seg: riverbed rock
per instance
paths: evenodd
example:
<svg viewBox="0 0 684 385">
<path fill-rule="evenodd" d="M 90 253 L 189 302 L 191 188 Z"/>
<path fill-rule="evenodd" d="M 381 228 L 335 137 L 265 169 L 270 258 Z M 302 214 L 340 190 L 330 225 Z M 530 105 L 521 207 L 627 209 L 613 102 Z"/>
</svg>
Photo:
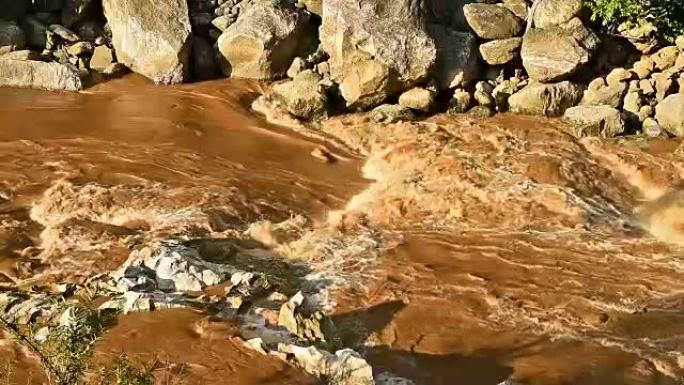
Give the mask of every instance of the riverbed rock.
<svg viewBox="0 0 684 385">
<path fill-rule="evenodd" d="M 22 29 L 13 21 L 6 21 L 0 20 L 0 55 L 9 52 L 23 49 L 26 43 L 26 37 Z"/>
<path fill-rule="evenodd" d="M 79 72 L 76 68 L 58 63 L 48 63 L 40 61 L 10 60 L 0 60 L 0 87 L 7 87 L 30 88 L 54 91 L 77 91 L 83 89 L 83 84 Z"/>
<path fill-rule="evenodd" d="M 388 3 L 384 0 L 326 0 L 323 4 L 323 22 L 320 30 L 321 46 L 330 57 L 331 78 L 340 85 L 340 91 L 350 109 L 367 109 L 378 105 L 389 97 L 397 94 L 413 86 L 428 76 L 437 59 L 437 50 L 434 42 L 427 32 L 421 17 L 414 8 L 416 2 L 409 0 L 399 0 Z"/>
<path fill-rule="evenodd" d="M 582 86 L 567 81 L 558 83 L 546 84 L 536 82 L 531 84 L 512 95 L 509 99 L 510 110 L 514 112 L 535 115 L 543 115 L 553 117 L 560 116 L 569 108 L 577 105 L 582 97 Z"/>
<path fill-rule="evenodd" d="M 579 19 L 575 18 L 565 25 L 534 29 L 530 30 L 523 38 L 521 53 L 524 66 L 531 78 L 543 82 L 553 82 L 566 79 L 572 75 L 582 66 L 588 63 L 599 43 L 598 37 L 590 30 L 585 27 Z"/>
<path fill-rule="evenodd" d="M 572 126 L 573 134 L 577 137 L 593 136 L 606 138 L 613 137 L 623 133 L 625 128 L 625 124 L 618 109 L 608 106 L 576 106 L 566 110 L 564 114 L 564 119 L 568 121 Z"/>
<path fill-rule="evenodd" d="M 569 21 L 580 13 L 582 9 L 582 0 L 539 0 L 533 19 L 535 28 L 544 28 L 564 23 Z"/>
<path fill-rule="evenodd" d="M 522 43 L 522 38 L 514 37 L 515 38 L 495 40 L 480 45 L 479 49 L 483 59 L 490 65 L 503 65 L 515 59 L 519 54 Z"/>
<path fill-rule="evenodd" d="M 425 112 L 429 112 L 434 103 L 435 97 L 435 93 L 427 89 L 420 87 L 415 87 L 401 94 L 399 98 L 399 104 L 402 106 L 413 110 Z"/>
<path fill-rule="evenodd" d="M 377 122 L 387 124 L 405 121 L 411 121 L 415 119 L 415 116 L 412 110 L 406 107 L 396 104 L 383 104 L 373 109 L 370 114 L 372 119 Z"/>
<path fill-rule="evenodd" d="M 477 78 L 478 70 L 478 50 L 477 41 L 474 35 L 469 32 L 459 32 L 439 25 L 433 24 L 428 27 L 431 34 L 439 48 L 437 55 L 437 61 L 435 69 L 435 77 L 441 89 L 447 89 L 462 86 Z"/>
<path fill-rule="evenodd" d="M 684 136 L 684 94 L 678 93 L 679 94 L 674 94 L 667 97 L 656 106 L 656 119 L 662 128 L 666 130 L 672 134 L 680 137 Z"/>
<path fill-rule="evenodd" d="M 475 3 L 465 5 L 463 8 L 466 20 L 477 36 L 483 39 L 505 39 L 517 36 L 522 32 L 523 26 L 522 20 L 507 8 L 492 4 Z"/>
<path fill-rule="evenodd" d="M 328 384 L 343 385 L 373 385 L 374 383 L 372 367 L 357 353 L 349 349 L 340 350 L 333 354 L 311 347 L 301 347 L 293 345 L 287 345 L 281 344 L 278 351 L 288 354 L 296 364 L 308 373 L 312 374 Z"/>
<path fill-rule="evenodd" d="M 273 97 L 278 102 L 291 114 L 296 117 L 308 120 L 315 119 L 321 119 L 327 117 L 328 99 L 325 89 L 320 85 L 321 77 L 316 73 L 310 70 L 305 70 L 296 75 L 293 80 L 287 81 L 273 86 Z"/>
<path fill-rule="evenodd" d="M 447 113 L 450 114 L 461 114 L 467 112 L 470 108 L 473 102 L 473 98 L 470 93 L 462 89 L 456 89 L 449 103 Z"/>
<path fill-rule="evenodd" d="M 283 76 L 287 70 L 294 57 L 301 56 L 311 46 L 308 15 L 303 11 L 292 6 L 278 5 L 273 2 L 261 0 L 251 5 L 240 16 L 237 21 L 222 33 L 217 43 L 222 59 L 221 67 L 225 75 L 239 78 L 266 79 L 275 79 Z"/>
<path fill-rule="evenodd" d="M 132 70 L 145 76 L 160 84 L 172 84 L 181 83 L 188 78 L 191 28 L 186 0 L 171 0 L 160 2 L 149 0 L 104 0 L 103 4 L 106 17 L 111 28 L 113 45 L 116 51 L 118 61 L 124 64 Z"/>
</svg>

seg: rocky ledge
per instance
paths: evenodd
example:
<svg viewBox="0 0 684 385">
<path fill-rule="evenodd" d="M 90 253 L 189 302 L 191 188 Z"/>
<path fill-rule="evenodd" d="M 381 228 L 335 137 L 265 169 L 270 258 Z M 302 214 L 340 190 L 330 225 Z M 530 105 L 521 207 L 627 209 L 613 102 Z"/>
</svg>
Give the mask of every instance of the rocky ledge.
<svg viewBox="0 0 684 385">
<path fill-rule="evenodd" d="M 381 0 L 177 0 L 158 2 L 145 0 L 1 0 L 0 5 L 7 10 L 0 19 L 0 86 L 74 91 L 88 86 L 90 79 L 117 76 L 128 68 L 162 85 L 232 76 L 276 82 L 265 97 L 299 120 L 317 120 L 348 111 L 392 111 L 393 118 L 410 119 L 437 112 L 468 113 L 484 117 L 503 111 L 565 118 L 578 136 L 612 136 L 624 134 L 684 135 L 684 35 L 672 45 L 658 44 L 652 37 L 621 29 L 624 36 L 603 33 L 593 23 L 581 0 L 511 0 L 482 2 L 433 0 L 419 1 L 399 0 L 386 7 Z"/>
</svg>

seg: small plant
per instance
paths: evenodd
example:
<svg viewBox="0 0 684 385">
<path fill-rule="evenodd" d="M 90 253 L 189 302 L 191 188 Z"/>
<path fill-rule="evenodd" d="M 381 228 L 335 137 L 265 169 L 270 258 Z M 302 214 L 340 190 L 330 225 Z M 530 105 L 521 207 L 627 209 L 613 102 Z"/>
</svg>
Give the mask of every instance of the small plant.
<svg viewBox="0 0 684 385">
<path fill-rule="evenodd" d="M 675 0 L 585 0 L 585 3 L 592 12 L 594 21 L 599 21 L 605 26 L 614 31 L 621 25 L 636 27 L 650 24 L 653 25 L 655 34 L 660 38 L 672 42 L 679 35 L 684 34 L 684 2 Z"/>
<path fill-rule="evenodd" d="M 152 365 L 147 369 L 139 365 L 134 364 L 126 355 L 121 355 L 112 365 L 101 369 L 100 374 L 96 381 L 90 383 L 93 385 L 154 385 L 154 378 L 151 372 L 155 369 L 156 365 Z"/>
</svg>

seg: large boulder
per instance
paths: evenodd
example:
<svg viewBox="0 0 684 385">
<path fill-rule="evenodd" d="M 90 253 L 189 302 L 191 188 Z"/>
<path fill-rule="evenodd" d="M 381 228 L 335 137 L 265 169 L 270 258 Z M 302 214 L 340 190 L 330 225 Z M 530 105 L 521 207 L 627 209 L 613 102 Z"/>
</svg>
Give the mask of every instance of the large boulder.
<svg viewBox="0 0 684 385">
<path fill-rule="evenodd" d="M 544 28 L 564 23 L 569 21 L 580 13 L 582 9 L 582 0 L 539 0 L 533 17 L 534 26 L 538 28 Z"/>
<path fill-rule="evenodd" d="M 186 0 L 167 0 L 162 2 L 150 0 L 103 0 L 104 12 L 111 29 L 114 48 L 119 62 L 124 64 L 132 70 L 145 76 L 160 84 L 172 84 L 181 83 L 187 79 L 189 71 L 189 64 L 191 28 Z"/>
<path fill-rule="evenodd" d="M 625 125 L 620 111 L 610 106 L 576 106 L 566 110 L 563 118 L 569 122 L 576 137 L 598 136 L 599 137 L 614 137 L 624 132 Z"/>
<path fill-rule="evenodd" d="M 468 4 L 463 7 L 466 20 L 475 33 L 482 39 L 505 39 L 517 36 L 523 31 L 523 22 L 511 11 L 504 7 L 493 4 L 488 4 L 477 3 L 473 4 Z"/>
<path fill-rule="evenodd" d="M 0 55 L 6 53 L 24 48 L 26 41 L 25 35 L 21 28 L 16 23 L 9 21 L 4 21 L 0 20 Z"/>
<path fill-rule="evenodd" d="M 296 75 L 294 79 L 273 86 L 272 91 L 273 98 L 291 114 L 296 117 L 309 120 L 324 118 L 327 116 L 328 100 L 325 90 L 320 84 L 322 78 L 317 74 L 310 70 L 305 70 Z"/>
<path fill-rule="evenodd" d="M 566 81 L 553 84 L 533 83 L 514 94 L 508 99 L 509 107 L 512 112 L 536 115 L 543 115 L 553 117 L 560 116 L 569 108 L 577 105 L 582 96 L 582 87 L 576 84 Z"/>
<path fill-rule="evenodd" d="M 12 60 L 0 59 L 0 87 L 7 87 L 30 88 L 57 91 L 74 91 L 81 90 L 83 86 L 78 70 L 74 67 L 60 64 L 61 63 L 49 63 L 38 61 Z"/>
<path fill-rule="evenodd" d="M 460 32 L 444 27 L 440 25 L 432 24 L 429 29 L 439 49 L 437 53 L 437 64 L 435 70 L 435 76 L 441 89 L 447 89 L 461 86 L 475 79 L 479 71 L 478 64 L 478 50 L 477 41 L 474 35 L 469 32 Z"/>
<path fill-rule="evenodd" d="M 257 0 L 254 4 L 250 5 L 245 12 L 241 14 L 237 21 L 222 33 L 217 43 L 222 59 L 222 70 L 226 76 L 257 79 L 272 79 L 282 77 L 286 72 L 293 59 L 298 56 L 304 56 L 305 51 L 311 47 L 311 32 L 307 13 L 292 6 L 266 0 Z"/>
<path fill-rule="evenodd" d="M 483 59 L 490 65 L 502 65 L 507 63 L 519 56 L 521 44 L 522 44 L 522 38 L 514 37 L 514 38 L 494 40 L 480 45 L 479 49 Z"/>
<path fill-rule="evenodd" d="M 323 4 L 323 20 L 321 28 L 321 43 L 323 48 L 330 57 L 331 76 L 340 86 L 340 91 L 348 106 L 353 109 L 367 109 L 380 104 L 389 97 L 397 94 L 423 80 L 429 75 L 437 59 L 437 49 L 433 40 L 427 33 L 423 17 L 424 10 L 415 6 L 417 2 L 410 0 L 398 0 L 390 2 L 383 0 L 326 0 Z"/>
<path fill-rule="evenodd" d="M 684 136 L 684 93 L 677 94 L 674 94 L 667 97 L 656 106 L 656 119 L 662 128 L 675 135 L 680 137 Z"/>
<path fill-rule="evenodd" d="M 579 19 L 575 18 L 566 24 L 544 28 L 533 29 L 526 33 L 523 39 L 521 54 L 524 66 L 531 78 L 543 82 L 554 82 L 565 79 L 572 75 L 582 66 L 589 62 L 600 41 L 594 33 L 585 27 Z"/>
</svg>

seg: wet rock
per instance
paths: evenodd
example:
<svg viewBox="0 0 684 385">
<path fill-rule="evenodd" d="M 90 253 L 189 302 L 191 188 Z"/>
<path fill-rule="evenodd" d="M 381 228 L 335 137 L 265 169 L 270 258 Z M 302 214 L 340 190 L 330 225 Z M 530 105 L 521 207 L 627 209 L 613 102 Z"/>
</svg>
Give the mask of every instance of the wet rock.
<svg viewBox="0 0 684 385">
<path fill-rule="evenodd" d="M 170 84 L 181 83 L 187 79 L 189 73 L 190 37 L 191 29 L 187 4 L 184 0 L 173 0 L 161 2 L 155 2 L 132 0 L 104 0 L 103 4 L 108 23 L 111 28 L 113 44 L 119 61 L 134 71 L 143 75 L 160 84 Z"/>
<path fill-rule="evenodd" d="M 524 88 L 512 95 L 509 99 L 510 110 L 513 112 L 536 115 L 544 115 L 553 117 L 562 115 L 569 108 L 577 105 L 582 97 L 582 87 L 574 83 L 567 81 L 553 84 L 533 83 Z"/>
<path fill-rule="evenodd" d="M 495 40 L 479 45 L 480 52 L 484 60 L 490 65 L 502 65 L 507 63 L 518 57 L 522 43 L 522 38 L 515 37 L 508 39 Z"/>
<path fill-rule="evenodd" d="M 628 84 L 623 82 L 615 82 L 611 85 L 607 84 L 603 78 L 600 78 L 593 82 L 585 92 L 581 102 L 582 105 L 591 106 L 596 106 L 607 105 L 616 108 L 620 108 L 622 105 L 623 99 L 628 89 Z"/>
<path fill-rule="evenodd" d="M 479 105 L 470 109 L 470 110 L 466 113 L 474 117 L 479 118 L 486 118 L 490 117 L 494 115 L 494 110 L 489 106 L 483 105 Z"/>
<path fill-rule="evenodd" d="M 625 125 L 619 110 L 609 106 L 578 106 L 567 109 L 564 114 L 564 119 L 571 123 L 573 130 L 573 134 L 577 137 L 595 136 L 602 137 L 614 137 L 624 132 Z"/>
<path fill-rule="evenodd" d="M 434 103 L 435 97 L 435 93 L 424 88 L 416 87 L 401 94 L 399 98 L 399 104 L 404 107 L 414 110 L 425 112 L 429 112 Z"/>
<path fill-rule="evenodd" d="M 63 8 L 62 9 L 61 22 L 65 27 L 70 28 L 86 19 L 88 12 L 93 5 L 93 0 L 64 0 Z"/>
<path fill-rule="evenodd" d="M 216 63 L 213 44 L 206 38 L 201 36 L 193 36 L 192 39 L 191 58 L 193 78 L 196 80 L 207 80 L 217 78 L 220 74 L 220 70 L 217 63 Z"/>
<path fill-rule="evenodd" d="M 535 28 L 544 28 L 564 23 L 579 15 L 583 5 L 581 0 L 539 0 L 533 19 Z"/>
<path fill-rule="evenodd" d="M 117 289 L 124 293 L 129 291 L 146 292 L 156 291 L 169 292 L 179 291 L 184 292 L 195 292 L 200 291 L 206 287 L 216 285 L 228 280 L 238 271 L 231 266 L 212 263 L 203 260 L 198 252 L 194 249 L 179 245 L 171 245 L 154 248 L 146 248 L 134 251 L 130 255 L 128 261 L 118 270 L 110 275 L 116 282 Z"/>
<path fill-rule="evenodd" d="M 312 119 L 321 119 L 327 117 L 328 99 L 325 90 L 320 84 L 322 78 L 311 70 L 307 70 L 297 74 L 293 80 L 278 84 L 273 86 L 273 97 L 280 104 L 291 114 L 296 117 L 309 120 Z"/>
<path fill-rule="evenodd" d="M 8 87 L 29 88 L 59 91 L 75 91 L 83 89 L 83 84 L 78 70 L 70 66 L 63 65 L 59 63 L 49 63 L 37 61 L 11 60 L 0 60 L 0 87 Z"/>
<path fill-rule="evenodd" d="M 477 36 L 483 39 L 505 39 L 517 36 L 522 32 L 523 26 L 522 20 L 509 10 L 504 7 L 492 4 L 487 4 L 478 3 L 474 4 L 468 4 L 463 7 L 466 20 Z"/>
<path fill-rule="evenodd" d="M 420 16 L 414 12 L 415 2 L 410 0 L 398 0 L 387 6 L 385 0 L 328 0 L 323 2 L 323 22 L 320 30 L 321 46 L 330 57 L 331 76 L 340 86 L 340 91 L 348 107 L 354 109 L 366 109 L 379 105 L 389 97 L 397 94 L 413 86 L 428 76 L 437 59 L 437 50 L 434 42 L 422 25 Z"/>
<path fill-rule="evenodd" d="M 279 6 L 273 2 L 261 1 L 253 4 L 241 15 L 236 22 L 223 32 L 217 43 L 223 62 L 222 67 L 223 73 L 227 76 L 258 79 L 275 79 L 283 76 L 294 58 L 303 54 L 311 45 L 307 13 L 290 6 Z"/>
<path fill-rule="evenodd" d="M 90 62 L 90 68 L 98 72 L 102 72 L 110 66 L 114 62 L 114 58 L 112 50 L 106 46 L 102 45 L 95 48 L 92 56 Z"/>
<path fill-rule="evenodd" d="M 675 94 L 667 97 L 656 106 L 656 119 L 662 128 L 674 135 L 681 137 L 684 136 L 684 94 Z"/>
<path fill-rule="evenodd" d="M 371 366 L 353 350 L 347 349 L 341 350 L 333 354 L 311 347 L 306 348 L 293 345 L 283 345 L 279 346 L 279 351 L 291 355 L 295 364 L 303 369 L 307 372 L 325 381 L 330 384 L 341 385 L 374 385 L 373 375 Z"/>
<path fill-rule="evenodd" d="M 10 52 L 23 49 L 26 43 L 26 37 L 23 31 L 15 22 L 9 21 L 4 21 L 0 20 L 0 55 Z"/>
<path fill-rule="evenodd" d="M 0 19 L 7 20 L 16 20 L 23 16 L 26 12 L 29 6 L 30 0 L 0 0 L 0 8 L 3 12 L 0 12 Z"/>
<path fill-rule="evenodd" d="M 450 114 L 458 114 L 465 113 L 471 106 L 473 102 L 473 98 L 470 93 L 462 89 L 456 89 L 449 103 L 449 107 L 447 112 Z"/>
<path fill-rule="evenodd" d="M 460 32 L 449 29 L 439 25 L 430 25 L 430 31 L 435 40 L 436 44 L 439 49 L 437 53 L 437 60 L 435 76 L 441 89 L 446 89 L 463 86 L 477 77 L 478 71 L 478 51 L 476 38 L 470 32 Z"/>
<path fill-rule="evenodd" d="M 374 121 L 381 123 L 386 123 L 386 124 L 399 122 L 404 121 L 411 121 L 415 119 L 415 116 L 411 109 L 397 104 L 384 104 L 372 109 L 371 116 Z"/>
<path fill-rule="evenodd" d="M 582 25 L 581 21 L 577 18 L 562 26 L 554 26 L 542 29 L 534 29 L 525 34 L 522 45 L 521 54 L 523 65 L 532 79 L 544 82 L 552 82 L 565 79 L 572 75 L 582 66 L 588 63 L 599 43 L 598 39 L 594 33 Z"/>
</svg>

